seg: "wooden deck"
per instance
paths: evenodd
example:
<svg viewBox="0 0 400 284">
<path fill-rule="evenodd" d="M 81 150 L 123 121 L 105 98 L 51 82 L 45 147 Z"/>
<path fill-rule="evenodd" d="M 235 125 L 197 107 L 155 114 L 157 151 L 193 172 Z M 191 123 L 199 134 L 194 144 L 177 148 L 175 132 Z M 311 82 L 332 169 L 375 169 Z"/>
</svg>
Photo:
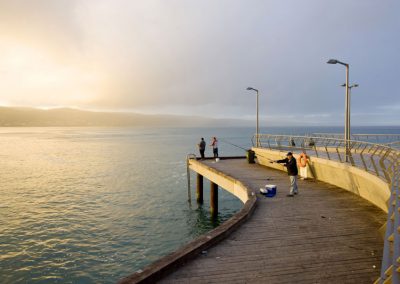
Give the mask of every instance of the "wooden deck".
<svg viewBox="0 0 400 284">
<path fill-rule="evenodd" d="M 385 223 L 386 213 L 359 197 L 339 188 L 321 182 L 307 181 L 299 181 L 299 196 L 287 197 L 289 181 L 286 173 L 254 164 L 250 165 L 244 159 L 240 160 L 222 160 L 217 163 L 210 161 L 203 161 L 208 165 L 239 180 L 258 193 L 260 188 L 267 183 L 276 184 L 278 188 L 278 194 L 273 198 L 267 198 L 258 194 L 257 208 L 251 218 L 229 237 L 163 279 L 159 283 L 372 283 L 379 275 L 382 254 L 383 242 L 378 230 Z"/>
</svg>

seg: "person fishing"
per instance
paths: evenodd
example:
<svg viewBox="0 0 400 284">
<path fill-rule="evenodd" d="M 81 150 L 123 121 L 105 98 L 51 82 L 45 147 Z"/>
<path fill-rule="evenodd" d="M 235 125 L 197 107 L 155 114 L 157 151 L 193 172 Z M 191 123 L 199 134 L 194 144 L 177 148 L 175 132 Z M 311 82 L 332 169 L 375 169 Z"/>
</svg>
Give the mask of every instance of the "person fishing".
<svg viewBox="0 0 400 284">
<path fill-rule="evenodd" d="M 291 197 L 299 193 L 298 192 L 297 179 L 298 171 L 296 159 L 293 156 L 292 152 L 288 152 L 287 154 L 287 158 L 279 160 L 274 160 L 269 162 L 274 163 L 283 163 L 286 168 L 287 168 L 287 172 L 290 180 L 290 191 L 288 195 L 286 196 Z"/>
<path fill-rule="evenodd" d="M 201 140 L 199 144 L 198 145 L 199 150 L 201 157 L 202 161 L 205 157 L 205 154 L 204 156 L 206 145 L 206 141 L 205 143 L 204 138 L 201 138 Z"/>
<path fill-rule="evenodd" d="M 218 141 L 216 137 L 213 137 L 210 145 L 213 149 L 213 152 L 214 158 L 218 158 Z"/>
</svg>

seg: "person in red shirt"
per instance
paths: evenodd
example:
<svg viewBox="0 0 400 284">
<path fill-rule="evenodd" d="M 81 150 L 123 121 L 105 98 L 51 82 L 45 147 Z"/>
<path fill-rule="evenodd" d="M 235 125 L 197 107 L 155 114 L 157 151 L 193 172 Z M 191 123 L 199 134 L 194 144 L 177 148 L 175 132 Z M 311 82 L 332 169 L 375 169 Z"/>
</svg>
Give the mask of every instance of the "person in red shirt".
<svg viewBox="0 0 400 284">
<path fill-rule="evenodd" d="M 213 137 L 213 138 L 210 145 L 213 149 L 214 158 L 218 158 L 218 141 L 216 137 Z"/>
</svg>

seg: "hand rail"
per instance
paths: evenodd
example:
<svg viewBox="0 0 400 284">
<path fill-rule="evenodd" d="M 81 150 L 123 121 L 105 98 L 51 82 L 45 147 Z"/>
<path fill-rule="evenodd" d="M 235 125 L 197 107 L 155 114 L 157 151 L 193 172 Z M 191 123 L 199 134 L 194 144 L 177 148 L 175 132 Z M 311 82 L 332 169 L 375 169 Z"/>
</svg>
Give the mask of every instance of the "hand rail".
<svg viewBox="0 0 400 284">
<path fill-rule="evenodd" d="M 260 147 L 264 148 L 295 151 L 296 150 L 306 150 L 309 154 L 330 160 L 335 160 L 342 162 L 346 160 L 345 143 L 343 139 L 332 138 L 328 137 L 310 136 L 279 135 L 265 134 L 259 134 Z M 382 178 L 389 183 L 391 178 L 388 174 L 390 170 L 388 166 L 394 163 L 399 152 L 395 149 L 386 145 L 378 144 L 370 142 L 364 142 L 356 140 L 350 140 L 349 143 L 348 163 Z M 254 136 L 253 140 L 257 139 Z"/>
<path fill-rule="evenodd" d="M 400 150 L 388 145 L 353 140 L 349 141 L 348 162 L 342 158 L 346 156 L 345 141 L 342 139 L 326 136 L 328 135 L 316 136 L 303 136 L 283 135 L 259 134 L 253 137 L 252 141 L 259 141 L 259 147 L 264 148 L 289 151 L 302 150 L 306 150 L 308 155 L 314 154 L 317 157 L 348 164 L 350 166 L 356 167 L 375 175 L 385 180 L 390 186 L 390 190 L 391 194 L 388 203 L 388 212 L 380 277 L 374 282 L 378 284 L 391 283 L 400 284 L 400 190 L 399 186 L 400 172 Z"/>
<path fill-rule="evenodd" d="M 371 142 L 373 141 L 380 144 L 388 144 L 386 145 L 395 144 L 399 144 L 400 142 L 400 134 L 369 134 L 366 133 L 362 134 L 351 134 L 351 138 L 352 140 L 361 141 L 367 141 Z M 344 139 L 344 134 L 338 133 L 313 133 L 312 136 L 325 137 L 340 139 Z"/>
<path fill-rule="evenodd" d="M 191 203 L 191 198 L 190 181 L 190 177 L 189 160 L 192 159 L 196 159 L 196 155 L 194 154 L 189 154 L 186 156 L 186 160 L 187 176 L 187 182 L 188 198 L 188 202 Z"/>
</svg>

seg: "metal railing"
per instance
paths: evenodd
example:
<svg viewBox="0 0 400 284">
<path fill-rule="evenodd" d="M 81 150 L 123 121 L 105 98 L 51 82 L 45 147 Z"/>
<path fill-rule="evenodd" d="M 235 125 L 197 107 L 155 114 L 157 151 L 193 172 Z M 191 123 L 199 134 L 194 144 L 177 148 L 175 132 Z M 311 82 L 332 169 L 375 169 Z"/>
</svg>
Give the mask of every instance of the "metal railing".
<svg viewBox="0 0 400 284">
<path fill-rule="evenodd" d="M 345 140 L 327 137 L 309 136 L 275 135 L 261 134 L 258 136 L 260 148 L 265 148 L 281 150 L 299 151 L 304 150 L 310 155 L 331 160 L 342 162 L 346 161 L 346 154 L 350 165 L 357 167 L 384 179 L 386 182 L 390 183 L 394 164 L 398 161 L 399 151 L 386 145 L 350 140 L 348 154 L 345 150 Z M 254 136 L 253 141 L 258 138 Z"/>
<path fill-rule="evenodd" d="M 187 178 L 187 186 L 188 198 L 188 202 L 191 203 L 191 194 L 190 185 L 191 181 L 190 180 L 190 167 L 189 169 L 190 164 L 189 160 L 192 159 L 196 159 L 196 155 L 194 154 L 189 154 L 186 156 L 186 160 Z"/>
<path fill-rule="evenodd" d="M 392 148 L 396 148 L 396 149 L 400 150 L 400 141 L 396 141 L 388 143 L 386 145 Z"/>
<path fill-rule="evenodd" d="M 351 134 L 350 140 L 362 141 L 366 141 L 379 144 L 386 144 L 384 145 L 400 143 L 400 134 Z M 323 137 L 340 139 L 344 139 L 344 135 L 339 133 L 313 133 L 311 136 Z"/>
<path fill-rule="evenodd" d="M 252 141 L 258 141 L 259 147 L 277 150 L 292 151 L 305 151 L 308 155 L 348 164 L 348 165 L 362 169 L 383 179 L 389 184 L 391 193 L 388 203 L 388 216 L 387 221 L 380 278 L 374 283 L 400 283 L 400 191 L 399 187 L 400 171 L 400 150 L 392 147 L 396 142 L 386 145 L 356 140 L 350 140 L 348 146 L 350 151 L 345 151 L 346 142 L 342 139 L 326 136 L 328 135 L 314 136 L 300 136 L 260 134 L 253 136 Z"/>
</svg>

